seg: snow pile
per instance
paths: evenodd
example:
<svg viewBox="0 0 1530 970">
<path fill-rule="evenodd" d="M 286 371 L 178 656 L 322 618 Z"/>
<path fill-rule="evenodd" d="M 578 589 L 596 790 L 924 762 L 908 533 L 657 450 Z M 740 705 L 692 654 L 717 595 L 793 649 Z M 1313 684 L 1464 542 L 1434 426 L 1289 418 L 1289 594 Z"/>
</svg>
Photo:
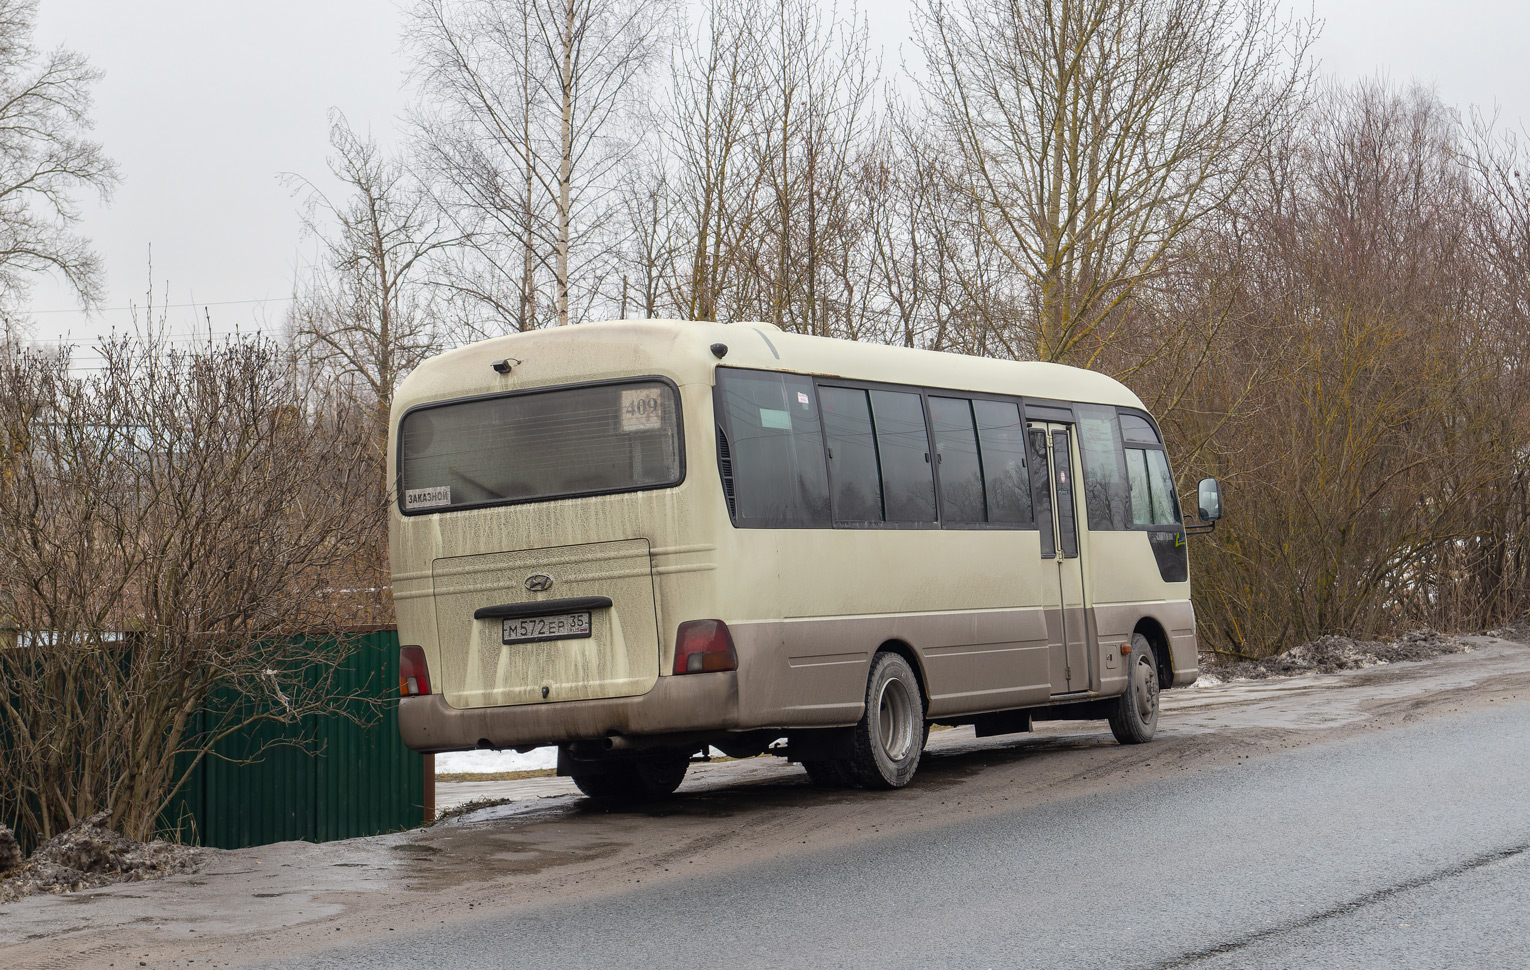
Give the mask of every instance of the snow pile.
<svg viewBox="0 0 1530 970">
<path fill-rule="evenodd" d="M 1502 639 L 1512 640 L 1524 643 L 1530 643 L 1530 621 L 1519 620 L 1497 629 L 1486 631 L 1486 635 Z"/>
<path fill-rule="evenodd" d="M 442 753 L 435 755 L 435 770 L 437 774 L 492 774 L 555 768 L 557 763 L 557 748 L 553 745 L 522 753 L 511 750 L 476 750 Z"/>
<path fill-rule="evenodd" d="M 10 828 L 4 824 L 0 824 L 0 878 L 8 871 L 22 865 L 23 857 L 19 844 Z"/>
<path fill-rule="evenodd" d="M 10 830 L 0 826 L 0 902 L 8 902 L 36 893 L 63 893 L 193 871 L 202 860 L 203 850 L 159 840 L 141 844 L 105 827 L 109 812 L 101 811 L 39 846 L 29 859 L 23 863 Z"/>
<path fill-rule="evenodd" d="M 1426 629 L 1407 632 L 1393 642 L 1361 640 L 1335 635 L 1326 635 L 1261 661 L 1202 662 L 1203 678 L 1208 681 L 1254 680 L 1311 673 L 1331 673 L 1389 663 L 1425 660 L 1445 654 L 1467 652 L 1472 648 L 1465 640 Z"/>
</svg>

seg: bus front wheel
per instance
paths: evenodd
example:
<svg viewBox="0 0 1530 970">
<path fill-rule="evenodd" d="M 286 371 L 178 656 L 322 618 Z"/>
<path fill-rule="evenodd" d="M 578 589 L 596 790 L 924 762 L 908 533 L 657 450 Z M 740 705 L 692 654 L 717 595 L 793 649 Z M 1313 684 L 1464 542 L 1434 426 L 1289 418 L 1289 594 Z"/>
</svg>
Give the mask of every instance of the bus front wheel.
<svg viewBox="0 0 1530 970">
<path fill-rule="evenodd" d="M 866 788 L 890 789 L 903 787 L 913 778 L 921 757 L 926 736 L 922 699 L 917 677 L 907 660 L 895 653 L 883 652 L 874 657 L 868 679 L 864 714 L 854 730 L 853 754 L 847 766 L 854 780 Z"/>
<path fill-rule="evenodd" d="M 1159 714 L 1160 690 L 1156 659 L 1149 643 L 1142 634 L 1133 634 L 1132 650 L 1127 666 L 1127 688 L 1118 700 L 1116 708 L 1109 718 L 1111 730 L 1118 742 L 1124 744 L 1135 744 L 1150 741 L 1154 735 Z"/>
</svg>

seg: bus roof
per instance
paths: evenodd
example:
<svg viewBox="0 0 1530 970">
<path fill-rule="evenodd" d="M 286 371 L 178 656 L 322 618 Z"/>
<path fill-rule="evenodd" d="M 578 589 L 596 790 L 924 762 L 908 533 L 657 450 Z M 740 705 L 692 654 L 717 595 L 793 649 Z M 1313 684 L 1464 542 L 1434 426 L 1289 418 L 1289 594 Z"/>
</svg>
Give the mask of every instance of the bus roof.
<svg viewBox="0 0 1530 970">
<path fill-rule="evenodd" d="M 1105 375 L 1061 364 L 1005 360 L 790 333 L 766 323 L 718 323 L 665 320 L 639 320 L 590 323 L 518 333 L 477 342 L 439 355 L 420 364 L 400 387 L 394 401 L 395 419 L 403 409 L 430 401 L 583 381 L 653 374 L 669 376 L 678 383 L 711 383 L 713 369 L 719 365 L 780 371 L 857 380 L 1142 408 L 1139 398 L 1121 383 Z M 509 374 L 497 373 L 490 364 L 507 358 L 512 362 Z M 717 343 L 727 347 L 720 361 L 711 349 Z"/>
</svg>

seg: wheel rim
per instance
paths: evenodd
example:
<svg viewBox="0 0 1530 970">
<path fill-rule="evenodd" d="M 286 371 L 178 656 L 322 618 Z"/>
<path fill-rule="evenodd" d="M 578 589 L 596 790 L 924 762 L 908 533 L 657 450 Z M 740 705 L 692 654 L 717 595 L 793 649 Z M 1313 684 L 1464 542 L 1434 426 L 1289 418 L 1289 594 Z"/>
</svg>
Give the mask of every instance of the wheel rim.
<svg viewBox="0 0 1530 970">
<path fill-rule="evenodd" d="M 1150 656 L 1141 656 L 1138 660 L 1133 685 L 1136 707 L 1142 722 L 1149 722 L 1157 712 L 1159 688 L 1156 666 Z"/>
<path fill-rule="evenodd" d="M 907 686 L 899 679 L 890 679 L 882 685 L 878 701 L 878 738 L 884 754 L 893 762 L 901 761 L 908 755 L 913 745 L 913 733 L 912 700 Z"/>
</svg>

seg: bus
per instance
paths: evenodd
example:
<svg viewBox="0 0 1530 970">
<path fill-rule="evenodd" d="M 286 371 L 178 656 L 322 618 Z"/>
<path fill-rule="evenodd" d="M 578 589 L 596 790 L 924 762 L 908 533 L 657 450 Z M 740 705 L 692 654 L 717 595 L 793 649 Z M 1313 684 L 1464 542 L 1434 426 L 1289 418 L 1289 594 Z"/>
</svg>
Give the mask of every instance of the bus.
<svg viewBox="0 0 1530 970">
<path fill-rule="evenodd" d="M 1160 691 L 1196 680 L 1197 648 L 1182 514 L 1161 432 L 1137 396 L 1111 377 L 1062 365 L 1001 360 L 787 333 L 768 324 L 639 320 L 584 324 L 486 339 L 422 362 L 397 389 L 390 424 L 390 560 L 401 647 L 399 723 L 404 744 L 420 752 L 557 747 L 557 770 L 593 798 L 625 800 L 672 794 L 692 761 L 715 747 L 731 757 L 782 754 L 822 785 L 898 788 L 914 777 L 932 725 L 972 725 L 978 737 L 1024 732 L 1041 719 L 1103 719 L 1122 744 L 1150 741 L 1158 724 Z M 1218 484 L 1207 478 L 1198 493 L 1202 532 L 1222 514 Z"/>
</svg>

